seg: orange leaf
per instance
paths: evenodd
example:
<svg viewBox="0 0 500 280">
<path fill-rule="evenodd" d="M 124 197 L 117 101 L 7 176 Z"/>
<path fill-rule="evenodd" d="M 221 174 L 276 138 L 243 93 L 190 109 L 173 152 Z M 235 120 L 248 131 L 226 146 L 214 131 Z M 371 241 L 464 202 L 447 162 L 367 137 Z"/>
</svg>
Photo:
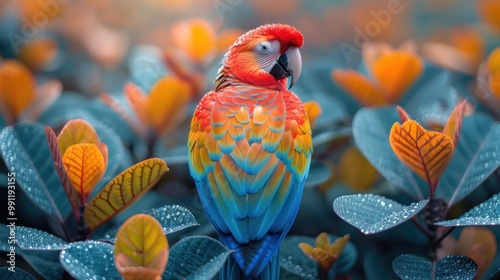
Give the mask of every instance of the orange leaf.
<svg viewBox="0 0 500 280">
<path fill-rule="evenodd" d="M 0 102 L 6 104 L 6 108 L 9 112 L 10 117 L 12 117 L 14 121 L 18 119 L 28 105 L 32 103 L 36 96 L 36 85 L 34 77 L 30 71 L 22 64 L 15 60 L 8 59 L 0 62 Z"/>
<path fill-rule="evenodd" d="M 368 42 L 362 45 L 362 59 L 367 69 L 371 72 L 375 63 L 381 54 L 389 52 L 393 50 L 392 46 L 388 43 L 386 42 L 381 41 L 377 42 Z"/>
<path fill-rule="evenodd" d="M 466 110 L 467 104 L 467 102 L 468 101 L 464 100 L 458 104 L 451 113 L 443 129 L 443 133 L 447 135 L 453 140 L 454 145 L 455 147 L 457 143 L 460 135 L 461 127 L 463 119 Z"/>
<path fill-rule="evenodd" d="M 140 162 L 124 171 L 118 175 L 103 188 L 87 205 L 84 212 L 84 218 L 87 225 L 93 230 L 117 214 L 125 209 L 138 199 L 156 184 L 156 183 L 168 169 L 167 165 L 163 160 L 156 158 L 152 158 L 147 160 Z"/>
<path fill-rule="evenodd" d="M 80 210 L 81 202 L 77 192 L 73 187 L 69 179 L 63 164 L 62 159 L 62 155 L 57 141 L 57 137 L 52 129 L 48 125 L 45 128 L 45 133 L 49 146 L 51 155 L 54 162 L 57 173 L 67 196 L 72 206 L 75 217 L 79 222 L 80 218 Z"/>
<path fill-rule="evenodd" d="M 479 33 L 477 29 L 473 28 L 462 27 L 452 31 L 450 34 L 452 44 L 459 50 L 465 53 L 469 54 L 475 63 L 476 68 L 484 58 L 485 52 L 485 42 L 483 36 Z"/>
<path fill-rule="evenodd" d="M 498 16 L 500 13 L 500 2 L 497 0 L 478 0 L 477 3 L 478 12 L 481 18 L 488 24 L 492 27 L 496 29 L 497 31 L 500 30 L 500 17 Z"/>
<path fill-rule="evenodd" d="M 107 93 L 103 93 L 99 97 L 101 101 L 113 110 L 130 125 L 131 128 L 140 136 L 144 138 L 146 137 L 146 132 L 144 128 L 144 125 L 138 122 L 130 116 L 129 112 L 118 102 L 111 96 Z"/>
<path fill-rule="evenodd" d="M 366 106 L 378 106 L 388 104 L 384 97 L 380 89 L 370 81 L 364 76 L 356 71 L 350 70 L 333 70 L 333 78 L 337 83 L 360 103 Z"/>
<path fill-rule="evenodd" d="M 415 81 L 420 75 L 423 69 L 423 62 L 417 55 L 400 51 L 396 51 L 394 52 L 382 54 L 375 63 L 373 67 L 373 75 L 378 83 L 379 83 L 386 100 L 390 103 L 396 103 L 401 97 Z"/>
<path fill-rule="evenodd" d="M 465 227 L 461 233 L 457 244 L 456 245 L 456 254 L 465 255 L 474 260 L 478 265 L 478 270 L 474 279 L 478 279 L 489 267 L 495 257 L 497 249 L 497 244 L 495 236 L 490 229 L 482 227 Z"/>
<path fill-rule="evenodd" d="M 213 55 L 216 48 L 216 35 L 214 30 L 210 24 L 204 20 L 200 19 L 190 19 L 192 20 L 179 22 L 172 27 L 172 39 L 177 48 L 182 50 L 194 60 L 199 62 L 205 60 L 211 55 Z"/>
<path fill-rule="evenodd" d="M 176 77 L 164 77 L 157 82 L 152 88 L 148 97 L 146 108 L 147 108 L 148 122 L 155 131 L 158 136 L 162 136 L 176 128 L 176 127 L 186 116 L 186 112 L 187 106 L 190 100 L 190 85 Z"/>
<path fill-rule="evenodd" d="M 414 120 L 409 120 L 400 125 L 399 123 L 395 123 L 392 128 L 389 136 L 390 144 L 397 157 L 418 175 L 429 183 L 430 189 L 430 193 L 433 194 L 440 176 L 445 169 L 452 157 L 454 149 L 453 140 L 445 134 L 426 130 Z"/>
<path fill-rule="evenodd" d="M 489 86 L 490 90 L 496 97 L 496 98 L 500 99 L 500 72 L 496 72 L 498 73 L 491 74 L 489 78 Z"/>
<path fill-rule="evenodd" d="M 314 125 L 317 120 L 322 113 L 322 109 L 319 103 L 314 101 L 307 101 L 309 102 L 304 102 L 304 107 L 309 120 L 312 128 Z"/>
<path fill-rule="evenodd" d="M 464 52 L 453 46 L 441 43 L 429 42 L 423 44 L 420 48 L 421 53 L 429 60 L 434 64 L 438 65 L 445 68 L 469 74 L 474 74 L 477 68 L 478 64 L 477 58 L 474 55 L 467 52 Z"/>
<path fill-rule="evenodd" d="M 500 72 L 500 47 L 498 47 L 491 52 L 487 60 L 487 68 L 489 73 L 493 73 Z"/>
<path fill-rule="evenodd" d="M 99 137 L 97 133 L 93 127 L 86 121 L 82 119 L 76 119 L 68 121 L 63 128 L 58 136 L 58 141 L 61 152 L 64 156 L 66 149 L 75 144 L 79 144 L 88 143 L 95 144 L 100 150 L 104 158 L 105 166 L 107 166 L 108 158 L 108 150 L 106 145 L 100 141 Z"/>
<path fill-rule="evenodd" d="M 62 160 L 69 178 L 75 190 L 79 193 L 81 201 L 84 205 L 93 189 L 104 175 L 106 168 L 104 158 L 98 146 L 94 144 L 75 144 L 68 148 L 63 155 Z"/>
<path fill-rule="evenodd" d="M 30 40 L 20 48 L 18 55 L 20 59 L 32 68 L 37 69 L 43 69 L 54 58 L 57 53 L 57 43 L 53 39 L 47 38 L 35 38 Z"/>
<path fill-rule="evenodd" d="M 375 183 L 378 178 L 378 172 L 355 146 L 349 146 L 344 152 L 339 160 L 338 173 L 339 180 L 358 192 L 363 192 L 369 190 Z"/>
<path fill-rule="evenodd" d="M 141 89 L 136 85 L 130 82 L 125 84 L 124 89 L 125 96 L 129 104 L 135 113 L 137 117 L 142 123 L 143 125 L 148 126 L 149 124 L 147 114 L 147 97 Z"/>
<path fill-rule="evenodd" d="M 114 248 L 115 264 L 118 270 L 125 279 L 160 279 L 166 267 L 168 259 L 168 242 L 161 226 L 156 219 L 149 215 L 143 214 L 138 214 L 129 218 L 120 228 L 117 234 Z"/>
</svg>

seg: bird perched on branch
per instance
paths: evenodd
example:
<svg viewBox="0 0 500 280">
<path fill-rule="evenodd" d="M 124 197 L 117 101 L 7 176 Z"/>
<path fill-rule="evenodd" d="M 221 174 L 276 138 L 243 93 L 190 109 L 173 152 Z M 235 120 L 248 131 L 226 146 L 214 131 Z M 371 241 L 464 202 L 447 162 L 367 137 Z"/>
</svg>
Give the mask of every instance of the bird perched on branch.
<svg viewBox="0 0 500 280">
<path fill-rule="evenodd" d="M 303 35 L 292 26 L 281 24 L 268 24 L 249 31 L 238 38 L 225 56 L 215 82 L 215 89 L 204 96 L 196 108 L 192 119 L 188 141 L 190 174 L 194 179 L 205 211 L 223 243 L 234 252 L 220 273 L 221 279 L 278 279 L 279 273 L 278 247 L 289 230 L 297 214 L 305 181 L 309 171 L 312 149 L 311 129 L 302 101 L 288 89 L 296 83 L 301 71 L 301 58 L 299 49 L 303 44 Z"/>
</svg>

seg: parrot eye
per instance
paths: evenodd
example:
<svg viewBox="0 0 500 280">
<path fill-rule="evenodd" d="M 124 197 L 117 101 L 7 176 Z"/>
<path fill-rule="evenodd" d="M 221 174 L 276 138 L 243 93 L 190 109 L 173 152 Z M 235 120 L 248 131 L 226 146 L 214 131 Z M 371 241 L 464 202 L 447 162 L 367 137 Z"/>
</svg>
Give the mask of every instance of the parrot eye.
<svg viewBox="0 0 500 280">
<path fill-rule="evenodd" d="M 275 40 L 273 41 L 268 41 L 262 42 L 255 47 L 255 51 L 261 54 L 265 54 L 274 53 L 279 50 L 279 42 Z"/>
<path fill-rule="evenodd" d="M 271 48 L 270 43 L 268 42 L 264 42 L 260 43 L 257 47 L 257 50 L 262 53 L 265 54 L 269 52 Z"/>
</svg>

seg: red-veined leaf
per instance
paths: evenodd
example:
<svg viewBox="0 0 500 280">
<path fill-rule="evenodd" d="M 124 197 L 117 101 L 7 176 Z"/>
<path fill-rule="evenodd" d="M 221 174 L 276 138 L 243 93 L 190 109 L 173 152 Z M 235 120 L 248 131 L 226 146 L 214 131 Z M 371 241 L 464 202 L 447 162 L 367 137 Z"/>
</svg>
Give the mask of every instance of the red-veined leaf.
<svg viewBox="0 0 500 280">
<path fill-rule="evenodd" d="M 67 174 L 74 188 L 79 194 L 82 204 L 86 202 L 89 195 L 105 173 L 106 167 L 104 158 L 98 146 L 94 144 L 86 144 L 76 144 L 69 147 L 63 155 L 62 160 Z"/>
<path fill-rule="evenodd" d="M 383 94 L 380 88 L 374 84 L 364 76 L 356 71 L 350 70 L 334 70 L 332 73 L 334 80 L 355 99 L 360 103 L 364 105 L 370 107 L 384 105 L 388 103 Z"/>
<path fill-rule="evenodd" d="M 153 158 L 138 163 L 134 166 L 130 167 L 118 175 L 103 188 L 87 205 L 84 212 L 84 218 L 88 226 L 92 230 L 107 221 L 141 197 L 145 193 L 150 190 L 167 170 L 168 172 L 168 165 L 162 160 L 157 158 Z"/>
<path fill-rule="evenodd" d="M 451 113 L 443 129 L 443 133 L 447 135 L 453 140 L 454 146 L 456 146 L 459 138 L 463 119 L 466 110 L 467 104 L 467 102 L 468 101 L 464 100 L 458 104 Z"/>
<path fill-rule="evenodd" d="M 445 134 L 432 131 L 427 131 L 414 120 L 409 120 L 400 125 L 399 123 L 395 123 L 392 128 L 389 136 L 390 144 L 397 157 L 418 175 L 429 183 L 430 189 L 430 193 L 433 194 L 439 178 L 451 159 L 453 154 L 454 148 L 453 140 Z"/>
<path fill-rule="evenodd" d="M 69 179 L 63 164 L 62 159 L 62 155 L 57 141 L 57 137 L 54 131 L 49 126 L 45 126 L 45 132 L 46 136 L 49 146 L 51 155 L 55 165 L 59 178 L 67 196 L 73 208 L 74 214 L 78 222 L 80 219 L 79 211 L 81 204 L 78 194 L 72 185 Z"/>
<path fill-rule="evenodd" d="M 119 272 L 126 279 L 159 279 L 165 270 L 168 260 L 169 248 L 167 238 L 163 232 L 162 227 L 155 218 L 146 214 L 138 214 L 129 218 L 120 228 L 117 234 L 114 248 L 115 264 Z"/>
<path fill-rule="evenodd" d="M 397 111 L 400 117 L 401 123 L 403 123 L 408 120 L 411 120 L 411 118 L 407 112 L 402 107 L 398 106 L 397 107 Z"/>
</svg>

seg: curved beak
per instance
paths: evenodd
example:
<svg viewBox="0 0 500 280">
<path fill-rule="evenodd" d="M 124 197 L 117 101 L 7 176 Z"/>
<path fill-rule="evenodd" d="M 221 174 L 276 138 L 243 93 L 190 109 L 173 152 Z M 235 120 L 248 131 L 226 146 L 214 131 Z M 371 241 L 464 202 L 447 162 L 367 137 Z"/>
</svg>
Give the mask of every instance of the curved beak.
<svg viewBox="0 0 500 280">
<path fill-rule="evenodd" d="M 301 72 L 302 65 L 301 56 L 298 48 L 294 47 L 290 47 L 285 53 L 281 55 L 275 63 L 270 72 L 271 76 L 272 75 L 278 80 L 285 78 L 292 77 L 289 85 L 289 89 L 295 84 L 299 77 Z"/>
</svg>

